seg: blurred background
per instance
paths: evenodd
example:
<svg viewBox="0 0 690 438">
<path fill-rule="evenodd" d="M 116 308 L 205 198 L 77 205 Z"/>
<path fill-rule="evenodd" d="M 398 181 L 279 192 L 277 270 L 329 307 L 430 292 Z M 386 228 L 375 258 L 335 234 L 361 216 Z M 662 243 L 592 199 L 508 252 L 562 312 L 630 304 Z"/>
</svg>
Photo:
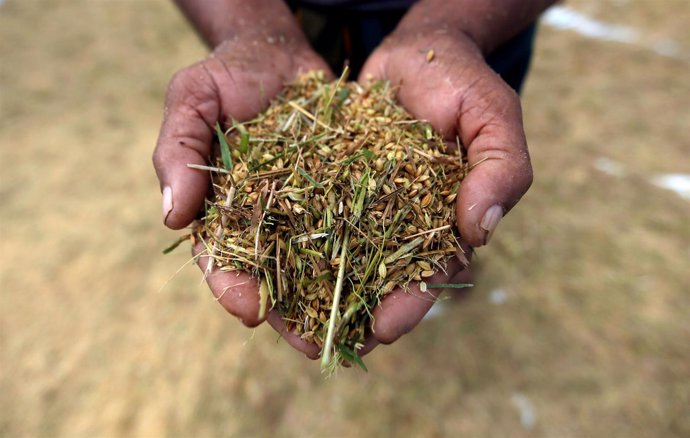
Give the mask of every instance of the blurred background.
<svg viewBox="0 0 690 438">
<path fill-rule="evenodd" d="M 464 298 L 452 297 L 435 306 L 432 316 L 394 345 L 380 348 L 366 358 L 369 373 L 350 368 L 325 381 L 317 365 L 289 348 L 268 326 L 247 330 L 215 304 L 195 267 L 183 267 L 190 257 L 186 247 L 164 257 L 160 251 L 180 235 L 161 226 L 159 190 L 150 159 L 159 126 L 166 83 L 174 72 L 204 56 L 207 52 L 170 2 L 162 0 L 0 0 L 0 437 L 314 436 L 649 437 L 690 436 L 690 58 L 690 11 L 687 0 L 575 0 L 550 11 L 542 20 L 532 71 L 524 93 L 525 122 L 536 174 L 535 184 L 518 207 L 502 222 L 490 247 L 478 250 L 474 291 Z"/>
</svg>

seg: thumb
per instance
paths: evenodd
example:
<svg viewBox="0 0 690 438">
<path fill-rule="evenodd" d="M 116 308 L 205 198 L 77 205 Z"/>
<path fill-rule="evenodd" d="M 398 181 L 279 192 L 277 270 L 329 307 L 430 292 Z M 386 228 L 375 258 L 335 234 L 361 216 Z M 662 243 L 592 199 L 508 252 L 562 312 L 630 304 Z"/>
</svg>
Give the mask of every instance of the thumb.
<svg viewBox="0 0 690 438">
<path fill-rule="evenodd" d="M 461 234 L 466 242 L 475 247 L 487 244 L 505 213 L 513 207 L 526 192 L 532 183 L 533 175 L 523 127 L 519 97 L 497 75 L 486 75 L 486 80 L 469 90 L 461 102 L 457 125 L 460 138 L 466 147 L 470 169 L 460 188 L 457 200 L 457 221 Z"/>
<path fill-rule="evenodd" d="M 165 113 L 153 157 L 154 166 L 159 179 L 162 193 L 162 211 L 164 224 L 173 229 L 179 229 L 185 227 L 195 218 L 203 203 L 209 184 L 208 173 L 190 168 L 186 164 L 204 165 L 208 162 L 213 134 L 213 127 L 220 114 L 220 106 L 213 80 L 202 64 L 197 64 L 177 73 L 173 78 L 167 91 Z"/>
</svg>

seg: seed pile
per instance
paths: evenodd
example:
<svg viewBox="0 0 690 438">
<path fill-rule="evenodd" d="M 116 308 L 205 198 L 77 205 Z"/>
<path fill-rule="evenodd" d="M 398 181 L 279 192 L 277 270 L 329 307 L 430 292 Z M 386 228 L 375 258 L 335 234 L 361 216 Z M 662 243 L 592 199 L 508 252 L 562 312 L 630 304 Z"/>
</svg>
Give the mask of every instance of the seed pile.
<svg viewBox="0 0 690 438">
<path fill-rule="evenodd" d="M 224 270 L 248 271 L 261 279 L 260 298 L 278 309 L 289 329 L 322 348 L 322 366 L 336 366 L 344 360 L 364 365 L 356 354 L 371 323 L 371 312 L 384 295 L 413 281 L 421 281 L 442 270 L 458 249 L 455 227 L 455 198 L 461 181 L 467 172 L 467 164 L 456 147 L 448 147 L 426 122 L 416 121 L 394 101 L 394 92 L 388 82 L 376 82 L 365 88 L 354 82 L 326 82 L 321 73 L 308 73 L 289 86 L 260 117 L 242 124 L 234 123 L 223 133 L 218 126 L 219 142 L 212 166 L 194 166 L 212 173 L 213 195 L 207 199 L 205 217 L 196 224 L 195 237 L 202 240 L 215 265 Z"/>
</svg>

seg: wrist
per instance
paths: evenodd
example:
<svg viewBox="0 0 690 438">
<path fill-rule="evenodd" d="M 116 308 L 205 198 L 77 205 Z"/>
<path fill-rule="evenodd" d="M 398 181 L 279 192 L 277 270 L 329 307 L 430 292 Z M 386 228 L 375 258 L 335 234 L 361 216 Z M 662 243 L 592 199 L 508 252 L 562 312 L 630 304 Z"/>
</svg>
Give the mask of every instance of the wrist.
<svg viewBox="0 0 690 438">
<path fill-rule="evenodd" d="M 432 20 L 426 19 L 421 22 L 418 20 L 409 20 L 402 22 L 390 36 L 391 40 L 403 44 L 418 42 L 418 44 L 425 44 L 440 43 L 445 40 L 452 40 L 465 46 L 472 51 L 480 55 L 488 53 L 491 46 L 469 27 L 464 25 L 461 20 L 457 20 L 450 17 L 439 17 Z M 434 46 L 430 46 L 427 48 L 437 50 Z"/>
<path fill-rule="evenodd" d="M 313 70 L 321 70 L 331 77 L 327 64 L 316 54 L 304 39 L 252 33 L 239 35 L 223 41 L 214 48 L 208 60 L 209 62 L 218 61 L 226 69 L 237 75 L 236 79 L 254 81 L 269 78 L 278 79 L 281 84 L 292 80 L 301 73 Z"/>
<path fill-rule="evenodd" d="M 480 2 L 472 0 L 419 0 L 410 10 L 403 19 L 396 30 L 401 32 L 422 31 L 428 33 L 438 32 L 457 35 L 461 33 L 472 41 L 481 51 L 485 56 L 535 21 L 542 11 L 555 2 L 554 0 L 534 0 L 525 2 L 524 0 L 485 0 Z"/>
<path fill-rule="evenodd" d="M 276 53 L 280 53 L 294 57 L 306 57 L 308 53 L 314 53 L 308 42 L 301 34 L 284 33 L 277 29 L 272 30 L 254 30 L 240 33 L 232 32 L 221 35 L 212 48 L 213 54 L 226 54 L 237 58 L 247 54 L 269 56 Z"/>
<path fill-rule="evenodd" d="M 282 17 L 274 17 L 270 20 L 262 20 L 262 26 L 245 25 L 244 20 L 242 25 L 236 25 L 231 21 L 216 29 L 209 33 L 208 44 L 214 49 L 224 44 L 228 44 L 261 45 L 266 44 L 284 48 L 288 50 L 297 52 L 308 48 L 309 44 L 304 34 L 291 15 L 288 20 Z"/>
<path fill-rule="evenodd" d="M 418 58 L 423 64 L 431 61 L 430 57 L 437 58 L 452 52 L 454 58 L 461 55 L 464 59 L 485 62 L 481 48 L 472 37 L 457 27 L 449 27 L 433 25 L 405 28 L 400 28 L 390 35 L 382 46 L 387 52 L 401 51 Z"/>
<path fill-rule="evenodd" d="M 283 0 L 176 0 L 174 1 L 209 47 L 215 48 L 224 42 L 238 38 L 246 39 L 306 39 L 303 34 L 292 13 Z"/>
</svg>

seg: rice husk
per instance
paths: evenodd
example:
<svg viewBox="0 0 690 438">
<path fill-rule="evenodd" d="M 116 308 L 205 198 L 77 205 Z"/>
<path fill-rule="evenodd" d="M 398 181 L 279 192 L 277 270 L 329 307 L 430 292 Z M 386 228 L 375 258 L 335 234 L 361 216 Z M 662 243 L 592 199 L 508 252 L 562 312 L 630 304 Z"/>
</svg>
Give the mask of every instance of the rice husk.
<svg viewBox="0 0 690 438">
<path fill-rule="evenodd" d="M 260 279 L 260 299 L 279 312 L 289 330 L 322 349 L 322 366 L 333 369 L 345 360 L 365 366 L 357 354 L 371 326 L 373 310 L 384 296 L 397 288 L 406 288 L 411 281 L 421 282 L 439 271 L 444 271 L 450 258 L 457 254 L 459 236 L 455 228 L 455 196 L 468 168 L 459 144 L 449 146 L 426 122 L 415 120 L 394 100 L 394 89 L 388 82 L 376 81 L 364 87 L 354 82 L 327 82 L 322 73 L 314 72 L 298 77 L 258 118 L 241 124 L 234 121 L 220 135 L 210 166 L 199 171 L 211 171 L 213 192 L 206 201 L 204 218 L 196 222 L 194 233 L 212 257 L 211 264 L 225 271 L 246 271 Z"/>
</svg>

